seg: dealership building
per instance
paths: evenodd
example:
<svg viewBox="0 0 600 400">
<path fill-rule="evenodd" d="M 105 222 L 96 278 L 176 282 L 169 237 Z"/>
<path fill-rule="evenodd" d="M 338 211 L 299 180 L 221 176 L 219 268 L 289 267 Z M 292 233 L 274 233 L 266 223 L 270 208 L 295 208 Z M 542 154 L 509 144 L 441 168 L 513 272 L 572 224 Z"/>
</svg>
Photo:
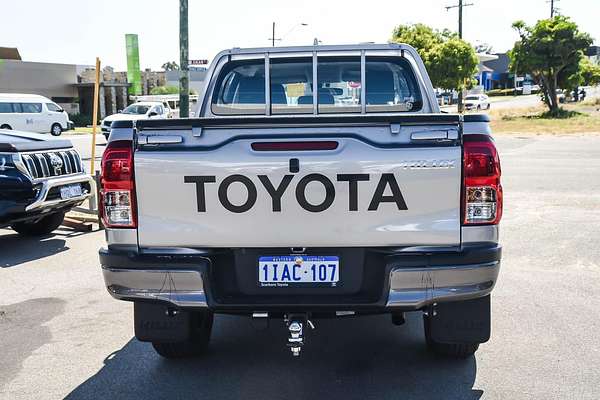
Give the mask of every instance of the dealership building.
<svg viewBox="0 0 600 400">
<path fill-rule="evenodd" d="M 22 60 L 17 48 L 0 47 L 0 93 L 17 93 L 38 94 L 49 98 L 61 106 L 70 114 L 92 115 L 95 67 L 85 65 L 33 62 Z M 100 78 L 99 111 L 100 118 L 113 114 L 127 106 L 130 102 L 129 98 L 131 85 L 127 80 L 127 72 L 115 71 L 108 66 L 101 70 Z M 142 85 L 142 94 L 149 94 L 154 87 L 176 83 L 175 77 L 178 71 L 168 72 L 169 76 L 163 71 L 153 71 L 148 69 L 141 71 Z M 200 88 L 205 74 L 201 72 L 190 72 L 190 87 L 195 88 Z"/>
</svg>

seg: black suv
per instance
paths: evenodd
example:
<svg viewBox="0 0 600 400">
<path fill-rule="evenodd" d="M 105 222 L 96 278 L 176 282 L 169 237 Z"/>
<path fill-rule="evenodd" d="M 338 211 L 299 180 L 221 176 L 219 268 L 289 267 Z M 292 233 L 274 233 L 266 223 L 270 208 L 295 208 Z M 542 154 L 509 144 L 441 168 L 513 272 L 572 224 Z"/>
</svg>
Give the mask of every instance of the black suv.
<svg viewBox="0 0 600 400">
<path fill-rule="evenodd" d="M 62 224 L 66 212 L 80 204 L 92 194 L 92 178 L 85 173 L 80 156 L 69 140 L 58 140 L 39 134 L 20 132 L 9 130 L 0 130 L 0 228 L 9 226 L 19 233 L 26 235 L 46 235 Z"/>
</svg>

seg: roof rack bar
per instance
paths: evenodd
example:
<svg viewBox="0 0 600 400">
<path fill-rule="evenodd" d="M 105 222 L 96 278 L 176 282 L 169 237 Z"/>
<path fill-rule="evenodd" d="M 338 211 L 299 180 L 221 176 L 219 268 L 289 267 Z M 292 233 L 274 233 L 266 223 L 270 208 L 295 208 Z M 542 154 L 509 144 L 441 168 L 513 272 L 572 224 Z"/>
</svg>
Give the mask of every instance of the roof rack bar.
<svg viewBox="0 0 600 400">
<path fill-rule="evenodd" d="M 313 51 L 312 59 L 313 79 L 312 91 L 313 103 L 313 114 L 316 115 L 318 114 L 318 77 L 317 52 Z"/>
<path fill-rule="evenodd" d="M 366 114 L 366 54 L 365 50 L 361 50 L 361 56 L 360 60 L 361 68 L 361 91 L 360 95 L 361 109 L 361 114 Z"/>
<path fill-rule="evenodd" d="M 270 78 L 270 65 L 269 54 L 267 51 L 264 56 L 265 67 L 265 115 L 269 116 L 271 113 Z"/>
</svg>

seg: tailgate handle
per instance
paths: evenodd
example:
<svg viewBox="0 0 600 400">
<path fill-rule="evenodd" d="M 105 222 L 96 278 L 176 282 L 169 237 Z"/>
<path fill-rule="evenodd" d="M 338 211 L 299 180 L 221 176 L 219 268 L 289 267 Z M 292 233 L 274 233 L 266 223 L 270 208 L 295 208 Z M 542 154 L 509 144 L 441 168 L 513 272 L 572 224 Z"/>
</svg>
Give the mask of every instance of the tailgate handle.
<svg viewBox="0 0 600 400">
<path fill-rule="evenodd" d="M 426 140 L 443 140 L 448 139 L 448 132 L 446 131 L 425 131 L 421 132 L 415 132 L 411 134 L 411 140 L 415 141 Z"/>
<path fill-rule="evenodd" d="M 144 144 L 150 145 L 157 144 L 175 144 L 183 142 L 183 137 L 178 135 L 155 135 L 153 136 L 147 136 L 139 138 L 139 143 Z"/>
</svg>

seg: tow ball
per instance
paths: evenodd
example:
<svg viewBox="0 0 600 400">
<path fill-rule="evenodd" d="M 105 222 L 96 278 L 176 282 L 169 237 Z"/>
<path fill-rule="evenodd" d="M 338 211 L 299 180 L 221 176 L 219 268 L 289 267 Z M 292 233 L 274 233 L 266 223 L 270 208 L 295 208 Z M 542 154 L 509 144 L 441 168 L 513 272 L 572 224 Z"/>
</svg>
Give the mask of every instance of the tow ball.
<svg viewBox="0 0 600 400">
<path fill-rule="evenodd" d="M 287 346 L 291 349 L 292 355 L 296 357 L 300 355 L 300 352 L 304 344 L 304 337 L 303 335 L 305 326 L 308 324 L 311 329 L 315 329 L 313 323 L 308 319 L 306 315 L 302 314 L 296 314 L 292 315 L 286 315 L 285 322 L 286 322 L 289 334 Z"/>
</svg>

